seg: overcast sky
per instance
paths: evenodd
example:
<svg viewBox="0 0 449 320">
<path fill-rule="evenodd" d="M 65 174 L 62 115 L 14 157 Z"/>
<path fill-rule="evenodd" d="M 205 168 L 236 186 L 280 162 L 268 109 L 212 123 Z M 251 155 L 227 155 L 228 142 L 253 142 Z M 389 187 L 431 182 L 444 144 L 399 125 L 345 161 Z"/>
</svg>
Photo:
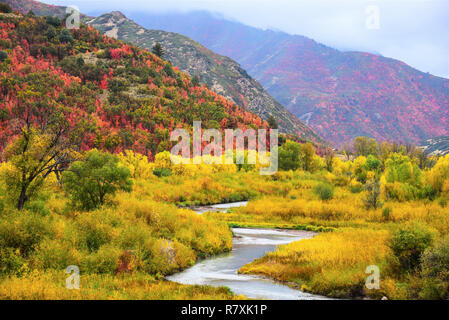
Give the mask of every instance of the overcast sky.
<svg viewBox="0 0 449 320">
<path fill-rule="evenodd" d="M 62 5 L 77 5 L 82 13 L 93 14 L 104 13 L 117 10 L 129 15 L 132 11 L 163 12 L 205 10 L 222 14 L 226 17 L 248 25 L 266 29 L 268 28 L 306 36 L 329 46 L 343 50 L 355 50 L 379 53 L 385 56 L 401 60 L 422 71 L 449 78 L 449 0 L 125 0 L 43 0 L 47 3 Z"/>
</svg>

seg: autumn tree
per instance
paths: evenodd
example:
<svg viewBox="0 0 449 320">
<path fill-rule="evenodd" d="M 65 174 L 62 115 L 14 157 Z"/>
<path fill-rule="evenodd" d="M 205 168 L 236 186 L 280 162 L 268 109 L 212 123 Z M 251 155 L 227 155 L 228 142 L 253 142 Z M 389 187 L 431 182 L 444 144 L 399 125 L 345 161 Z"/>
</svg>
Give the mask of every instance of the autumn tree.
<svg viewBox="0 0 449 320">
<path fill-rule="evenodd" d="M 161 58 L 163 57 L 165 53 L 163 48 L 161 44 L 158 41 L 152 48 L 152 53 L 156 55 Z"/>
<path fill-rule="evenodd" d="M 367 157 L 368 155 L 372 155 L 377 156 L 378 152 L 378 145 L 376 140 L 368 137 L 362 137 L 356 137 L 353 143 L 353 148 L 356 155 L 357 156 L 363 156 Z"/>
<path fill-rule="evenodd" d="M 63 174 L 63 186 L 72 199 L 74 205 L 78 206 L 86 210 L 92 210 L 104 204 L 108 196 L 113 195 L 119 190 L 131 192 L 132 182 L 130 179 L 130 169 L 119 165 L 119 161 L 118 156 L 94 150 L 87 152 L 86 158 L 82 161 L 78 161 L 72 164 L 70 168 Z"/>
<path fill-rule="evenodd" d="M 2 156 L 11 166 L 4 179 L 9 188 L 8 193 L 10 198 L 15 202 L 18 210 L 22 210 L 26 202 L 38 192 L 44 181 L 50 174 L 54 173 L 58 176 L 64 169 L 77 156 L 72 147 L 72 143 L 66 136 L 66 126 L 59 118 L 55 124 L 51 122 L 47 125 L 45 130 L 40 130 L 27 123 L 23 128 L 20 136 L 7 146 Z"/>
<path fill-rule="evenodd" d="M 301 159 L 302 167 L 304 171 L 312 171 L 313 169 L 314 158 L 316 153 L 314 146 L 310 143 L 308 142 L 306 143 L 301 145 L 300 149 L 301 151 Z"/>
</svg>

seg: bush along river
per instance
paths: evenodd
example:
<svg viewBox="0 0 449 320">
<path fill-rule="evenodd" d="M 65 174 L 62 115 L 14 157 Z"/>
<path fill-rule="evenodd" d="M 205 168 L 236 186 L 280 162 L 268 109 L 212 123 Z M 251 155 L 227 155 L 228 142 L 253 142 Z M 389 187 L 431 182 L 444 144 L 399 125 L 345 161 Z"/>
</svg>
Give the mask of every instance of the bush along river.
<svg viewBox="0 0 449 320">
<path fill-rule="evenodd" d="M 231 252 L 216 256 L 200 261 L 190 268 L 183 271 L 167 277 L 168 280 L 184 284 L 192 284 L 218 286 L 224 286 L 228 287 L 236 294 L 242 294 L 249 298 L 256 299 L 291 300 L 305 300 L 326 299 L 326 297 L 311 294 L 296 290 L 282 284 L 269 279 L 258 276 L 238 274 L 238 270 L 244 265 L 249 263 L 263 256 L 269 252 L 275 250 L 278 245 L 284 244 L 313 237 L 314 233 L 306 231 L 288 230 L 266 229 L 233 228 L 234 237 L 233 240 L 233 247 Z M 222 204 L 204 207 L 200 207 L 192 208 L 198 213 L 203 213 L 207 211 L 225 211 L 229 208 L 246 205 L 246 201 L 237 203 Z"/>
</svg>

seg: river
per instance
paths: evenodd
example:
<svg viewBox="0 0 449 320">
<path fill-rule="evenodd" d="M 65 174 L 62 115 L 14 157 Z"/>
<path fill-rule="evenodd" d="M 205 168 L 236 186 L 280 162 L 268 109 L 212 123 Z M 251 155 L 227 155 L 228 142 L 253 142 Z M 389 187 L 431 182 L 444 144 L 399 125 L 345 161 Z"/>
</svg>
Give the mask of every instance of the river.
<svg viewBox="0 0 449 320">
<path fill-rule="evenodd" d="M 258 276 L 238 274 L 238 270 L 244 265 L 253 261 L 276 249 L 277 245 L 286 244 L 291 242 L 310 238 L 314 236 L 312 232 L 292 230 L 262 229 L 234 228 L 233 248 L 231 252 L 205 259 L 200 261 L 190 268 L 183 271 L 167 277 L 168 280 L 184 284 L 192 284 L 218 286 L 224 286 L 228 287 L 236 294 L 242 294 L 249 298 L 259 299 L 288 300 L 305 300 L 326 299 L 326 297 L 305 293 L 269 279 Z M 247 205 L 245 201 L 237 203 L 217 205 L 205 207 L 199 207 L 195 208 L 196 212 L 201 213 L 208 211 L 226 211 L 228 208 Z"/>
</svg>

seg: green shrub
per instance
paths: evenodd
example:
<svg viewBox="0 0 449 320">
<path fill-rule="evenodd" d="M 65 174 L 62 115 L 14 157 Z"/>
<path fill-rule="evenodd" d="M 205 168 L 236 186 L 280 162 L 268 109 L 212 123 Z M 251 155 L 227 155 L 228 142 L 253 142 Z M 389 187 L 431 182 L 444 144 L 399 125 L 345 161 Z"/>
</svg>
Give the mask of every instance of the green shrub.
<svg viewBox="0 0 449 320">
<path fill-rule="evenodd" d="M 81 261 L 81 267 L 80 265 L 81 272 L 89 273 L 102 274 L 114 274 L 117 269 L 119 261 L 120 256 L 123 251 L 111 245 L 102 246 L 97 252 L 91 254 Z"/>
<path fill-rule="evenodd" d="M 170 169 L 166 168 L 156 168 L 153 170 L 153 174 L 160 178 L 161 177 L 167 177 L 172 175 L 172 171 Z"/>
<path fill-rule="evenodd" d="M 19 250 L 12 248 L 0 248 L 0 274 L 5 275 L 19 275 L 20 271 L 25 271 L 26 267 L 26 262 L 25 258 L 21 255 Z"/>
<path fill-rule="evenodd" d="M 445 208 L 447 206 L 448 202 L 449 201 L 445 198 L 440 198 L 438 202 L 439 205 L 443 208 Z"/>
<path fill-rule="evenodd" d="M 367 182 L 364 188 L 366 192 L 365 198 L 363 200 L 364 206 L 365 204 L 366 209 L 376 209 L 381 206 L 380 199 L 380 184 L 378 180 L 374 180 L 374 181 Z"/>
<path fill-rule="evenodd" d="M 321 200 L 329 200 L 333 198 L 334 193 L 333 188 L 331 185 L 324 183 L 319 183 L 314 189 L 314 194 L 318 196 Z"/>
<path fill-rule="evenodd" d="M 46 19 L 46 23 L 54 27 L 58 27 L 62 25 L 61 20 L 57 17 L 51 16 L 47 16 Z"/>
<path fill-rule="evenodd" d="M 353 193 L 360 193 L 363 189 L 363 185 L 359 183 L 355 183 L 357 184 L 351 184 L 350 187 L 350 192 Z"/>
<path fill-rule="evenodd" d="M 419 266 L 421 255 L 427 247 L 431 245 L 433 237 L 432 232 L 425 228 L 415 224 L 414 226 L 398 230 L 393 236 L 390 242 L 390 247 L 401 266 L 403 271 L 414 271 Z"/>
<path fill-rule="evenodd" d="M 382 217 L 384 221 L 388 221 L 390 220 L 390 216 L 391 212 L 392 211 L 390 207 L 385 207 L 382 211 Z"/>
<path fill-rule="evenodd" d="M 0 50 L 0 62 L 1 62 L 5 61 L 8 57 L 8 54 L 4 51 Z"/>
<path fill-rule="evenodd" d="M 421 276 L 423 277 L 424 283 L 421 293 L 421 297 L 425 299 L 449 299 L 449 237 L 445 237 L 439 241 L 433 246 L 426 249 L 422 255 L 421 260 Z"/>
<path fill-rule="evenodd" d="M 38 214 L 42 216 L 45 216 L 50 214 L 50 210 L 47 208 L 46 203 L 45 201 L 41 200 L 33 200 L 35 201 L 30 201 L 25 204 L 24 208 L 30 211 Z"/>
<path fill-rule="evenodd" d="M 19 212 L 13 212 L 7 216 L 3 216 L 0 226 L 0 248 L 10 248 L 19 250 L 20 254 L 26 256 L 30 253 L 35 250 L 40 241 L 47 237 L 51 237 L 53 233 L 52 225 L 50 221 L 37 214 L 26 211 Z"/>
</svg>

